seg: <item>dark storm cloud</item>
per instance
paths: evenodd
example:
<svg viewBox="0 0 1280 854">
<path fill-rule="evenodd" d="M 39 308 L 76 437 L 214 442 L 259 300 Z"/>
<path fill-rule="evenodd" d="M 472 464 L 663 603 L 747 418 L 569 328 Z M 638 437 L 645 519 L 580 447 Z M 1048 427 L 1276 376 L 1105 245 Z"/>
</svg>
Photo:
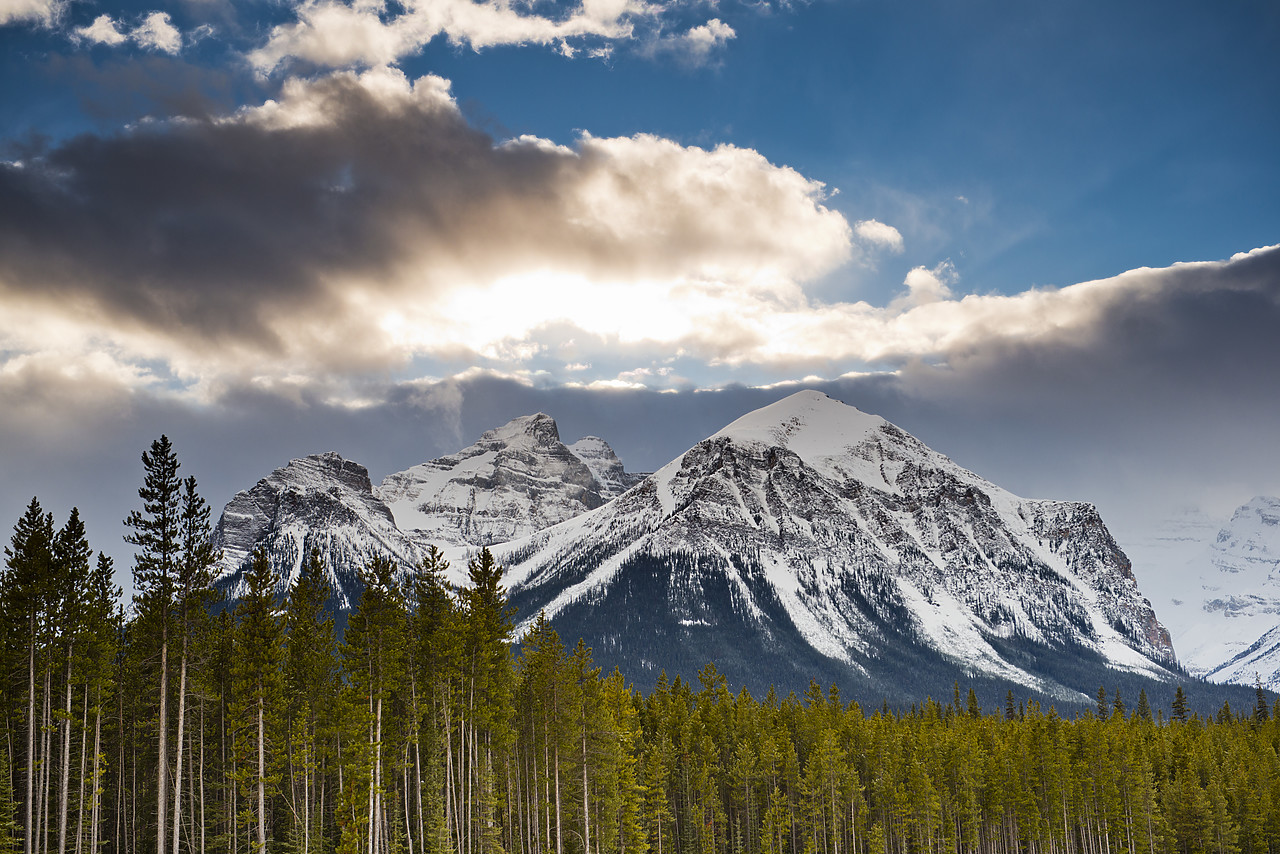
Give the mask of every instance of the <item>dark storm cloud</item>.
<svg viewBox="0 0 1280 854">
<path fill-rule="evenodd" d="M 383 69 L 287 83 L 279 100 L 229 116 L 144 122 L 112 136 L 86 135 L 26 152 L 0 168 L 0 301 L 16 308 L 88 326 L 150 358 L 188 363 L 178 371 L 192 374 L 191 357 L 252 363 L 264 356 L 281 360 L 277 373 L 319 368 L 352 372 L 406 358 L 384 332 L 383 321 L 394 310 L 430 318 L 443 289 L 490 284 L 505 275 L 551 270 L 578 276 L 695 275 L 706 265 L 732 270 L 763 265 L 802 272 L 828 269 L 849 255 L 849 229 L 843 218 L 817 205 L 819 186 L 746 150 L 701 151 L 647 136 L 608 141 L 584 137 L 575 151 L 531 138 L 501 144 L 467 125 L 439 77 L 410 84 L 398 71 Z"/>
<path fill-rule="evenodd" d="M 445 105 L 415 111 L 388 109 L 363 88 L 335 80 L 324 102 L 334 122 L 279 131 L 240 121 L 198 120 L 143 124 L 113 137 L 81 136 L 0 171 L 0 279 L 5 290 L 45 302 L 86 300 L 109 323 L 134 324 L 210 343 L 232 338 L 270 349 L 278 346 L 269 316 L 282 312 L 323 310 L 329 300 L 318 274 L 344 271 L 379 272 L 399 258 L 404 217 L 438 226 L 423 232 L 422 239 L 446 240 L 460 207 L 493 191 L 493 183 L 483 180 L 496 161 L 491 140 L 469 129 Z"/>
<path fill-rule="evenodd" d="M 165 55 L 143 55 L 124 59 L 114 58 L 99 62 L 83 54 L 51 54 L 42 69 L 60 87 L 72 89 L 79 94 L 80 107 L 86 115 L 114 126 L 141 115 L 205 117 L 227 112 L 233 107 L 235 77 L 230 71 L 199 66 L 184 58 Z"/>
</svg>

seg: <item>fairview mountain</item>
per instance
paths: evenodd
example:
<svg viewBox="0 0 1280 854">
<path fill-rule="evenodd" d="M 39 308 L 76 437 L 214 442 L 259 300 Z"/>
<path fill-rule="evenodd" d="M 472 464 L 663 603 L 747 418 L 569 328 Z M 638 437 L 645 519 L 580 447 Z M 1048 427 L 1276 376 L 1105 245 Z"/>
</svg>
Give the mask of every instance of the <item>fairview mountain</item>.
<svg viewBox="0 0 1280 854">
<path fill-rule="evenodd" d="M 459 579 L 468 553 L 487 545 L 506 567 L 510 597 L 524 625 L 543 610 L 568 640 L 582 636 L 605 667 L 618 666 L 640 685 L 652 684 L 663 670 L 689 677 L 710 660 L 734 683 L 762 692 L 769 684 L 802 689 L 812 677 L 873 697 L 936 694 L 958 678 L 995 689 L 1013 683 L 1036 693 L 1081 702 L 1102 683 L 1170 678 L 1176 662 L 1169 636 L 1140 592 L 1127 559 L 1089 503 L 1021 499 L 964 469 L 890 423 L 815 392 L 802 392 L 744 416 L 646 478 L 626 474 L 606 444 L 596 438 L 565 446 L 547 415 L 527 416 L 486 434 L 472 447 L 388 477 L 375 489 L 362 468 L 331 454 L 293 462 L 231 501 L 215 534 L 224 552 L 222 583 L 233 586 L 247 553 L 262 544 L 286 581 L 311 543 L 323 545 L 343 601 L 352 601 L 354 569 L 376 550 L 408 569 L 429 543 L 445 547 Z M 325 468 L 343 482 L 326 483 Z"/>
</svg>

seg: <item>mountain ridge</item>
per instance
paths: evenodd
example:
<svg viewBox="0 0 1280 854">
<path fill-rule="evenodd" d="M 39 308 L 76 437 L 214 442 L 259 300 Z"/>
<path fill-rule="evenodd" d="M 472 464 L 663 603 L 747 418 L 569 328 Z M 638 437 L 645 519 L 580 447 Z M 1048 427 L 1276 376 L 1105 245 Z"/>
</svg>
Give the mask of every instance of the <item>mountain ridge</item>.
<svg viewBox="0 0 1280 854">
<path fill-rule="evenodd" d="M 308 543 L 297 531 L 340 517 L 328 500 L 353 500 L 362 511 L 344 530 L 346 549 L 329 549 L 354 561 L 381 543 L 406 570 L 429 543 L 442 545 L 452 565 L 451 581 L 463 583 L 467 555 L 489 546 L 508 571 L 505 582 L 524 623 L 544 609 L 569 636 L 584 636 L 602 664 L 622 666 L 643 682 L 672 662 L 727 661 L 735 679 L 758 688 L 765 669 L 805 683 L 814 674 L 891 688 L 896 667 L 937 678 L 990 678 L 1076 701 L 1097 687 L 1061 673 L 1128 673 L 1137 678 L 1164 679 L 1176 664 L 1168 634 L 1141 593 L 1124 554 L 1091 504 L 1020 498 L 956 464 L 886 420 L 814 392 L 801 392 L 742 416 L 649 476 L 627 474 L 607 443 L 591 436 L 565 446 L 553 419 L 542 413 L 516 418 L 460 451 L 388 476 L 374 488 L 362 466 L 323 454 L 339 483 L 290 483 L 287 474 L 314 471 L 296 460 L 258 484 L 271 495 L 232 499 L 227 510 L 277 509 L 237 528 L 251 534 L 292 532 L 281 554 L 293 558 Z M 358 584 L 358 563 L 336 572 L 348 605 Z M 242 543 L 228 554 L 243 560 L 250 548 Z M 237 570 L 224 566 L 224 584 Z"/>
</svg>

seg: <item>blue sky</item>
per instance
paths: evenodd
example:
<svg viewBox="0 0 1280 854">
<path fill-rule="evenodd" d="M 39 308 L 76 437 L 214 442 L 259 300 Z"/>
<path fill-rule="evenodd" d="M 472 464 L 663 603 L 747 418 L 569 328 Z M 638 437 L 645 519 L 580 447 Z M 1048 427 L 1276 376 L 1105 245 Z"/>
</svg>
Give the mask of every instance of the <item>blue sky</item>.
<svg viewBox="0 0 1280 854">
<path fill-rule="evenodd" d="M 1177 495 L 1222 509 L 1280 487 L 1276 434 L 1280 244 L 1280 9 L 1274 3 L 746 2 L 599 0 L 577 3 L 446 0 L 181 0 L 176 3 L 0 0 L 0 513 L 15 518 L 33 493 L 60 511 L 79 502 L 109 544 L 117 541 L 140 451 L 162 430 L 174 435 L 216 505 L 291 457 L 335 448 L 381 475 L 459 448 L 499 421 L 540 408 L 559 418 L 568 440 L 593 431 L 613 442 L 631 469 L 654 468 L 747 409 L 805 384 L 892 418 L 971 468 L 1023 494 L 1095 499 L 1118 516 Z"/>
</svg>

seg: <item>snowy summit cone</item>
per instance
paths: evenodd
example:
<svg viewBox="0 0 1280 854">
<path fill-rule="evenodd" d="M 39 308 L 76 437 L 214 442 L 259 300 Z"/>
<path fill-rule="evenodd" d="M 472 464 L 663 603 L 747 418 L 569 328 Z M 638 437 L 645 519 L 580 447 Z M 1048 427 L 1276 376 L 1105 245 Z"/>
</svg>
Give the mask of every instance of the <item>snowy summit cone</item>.
<svg viewBox="0 0 1280 854">
<path fill-rule="evenodd" d="M 431 543 L 442 548 L 490 546 L 524 536 L 604 505 L 637 479 L 624 473 L 621 463 L 604 441 L 590 436 L 570 447 L 561 442 L 556 422 L 544 413 L 519 417 L 499 428 L 485 432 L 476 443 L 452 455 L 441 457 L 386 477 L 376 492 L 391 509 L 400 528 L 423 547 Z"/>
<path fill-rule="evenodd" d="M 1091 504 L 1021 499 L 955 464 L 894 425 L 816 392 L 801 392 L 738 419 L 603 508 L 509 545 L 499 553 L 508 566 L 513 600 L 526 618 L 543 608 L 565 638 L 583 636 L 605 666 L 617 665 L 642 684 L 664 669 L 690 676 L 711 660 L 733 681 L 759 690 L 771 684 L 803 690 L 811 678 L 860 686 L 865 696 L 918 696 L 950 686 L 953 678 L 1014 682 L 1047 695 L 1081 699 L 1097 688 L 1096 673 L 1107 668 L 1145 678 L 1164 678 L 1174 660 L 1167 634 L 1138 590 L 1129 563 Z"/>
<path fill-rule="evenodd" d="M 375 557 L 386 557 L 402 567 L 420 562 L 422 553 L 414 543 L 399 530 L 389 508 L 375 496 L 367 469 L 332 452 L 295 459 L 248 489 L 237 493 L 224 509 L 214 531 L 213 544 L 223 555 L 216 582 L 234 597 L 240 595 L 244 571 L 256 549 L 264 549 L 284 591 L 290 588 L 308 554 L 318 550 L 334 587 L 334 603 L 343 610 L 352 607 L 362 588 L 358 572 Z"/>
<path fill-rule="evenodd" d="M 460 451 L 385 477 L 380 487 L 373 488 L 366 468 L 331 452 L 294 460 L 234 497 L 225 508 L 214 533 L 214 544 L 224 552 L 217 583 L 236 597 L 240 593 L 243 571 L 255 549 L 264 549 L 283 590 L 291 586 L 307 554 L 318 548 L 335 590 L 334 603 L 339 609 L 350 609 L 363 589 L 358 572 L 375 557 L 383 557 L 405 570 L 420 562 L 428 545 L 440 546 L 451 563 L 451 582 L 465 584 L 467 556 L 481 546 L 491 545 L 529 534 L 598 507 L 644 477 L 627 473 L 609 445 L 599 438 L 587 437 L 569 446 L 561 442 L 555 420 L 542 413 L 521 417 L 483 434 L 476 443 Z"/>
</svg>

